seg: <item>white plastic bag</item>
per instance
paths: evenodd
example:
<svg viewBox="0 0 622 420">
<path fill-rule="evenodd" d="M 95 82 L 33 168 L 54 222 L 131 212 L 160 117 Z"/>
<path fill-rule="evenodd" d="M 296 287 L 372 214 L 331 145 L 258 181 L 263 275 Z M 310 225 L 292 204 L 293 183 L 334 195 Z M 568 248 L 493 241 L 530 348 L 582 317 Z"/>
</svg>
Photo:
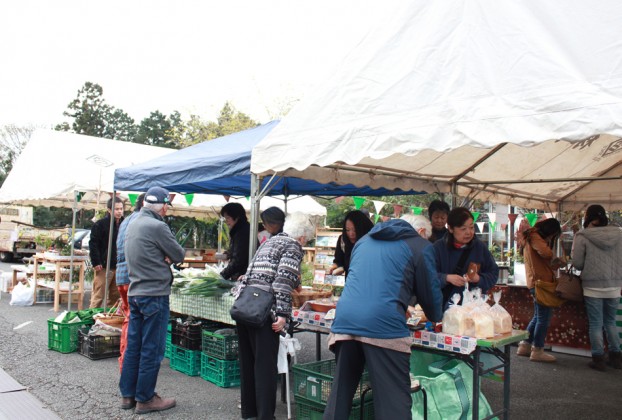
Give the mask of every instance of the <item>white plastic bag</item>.
<svg viewBox="0 0 622 420">
<path fill-rule="evenodd" d="M 34 285 L 32 281 L 29 281 L 27 285 L 20 282 L 14 287 L 12 292 L 11 297 L 10 305 L 17 306 L 29 306 L 33 305 L 34 301 Z"/>
</svg>

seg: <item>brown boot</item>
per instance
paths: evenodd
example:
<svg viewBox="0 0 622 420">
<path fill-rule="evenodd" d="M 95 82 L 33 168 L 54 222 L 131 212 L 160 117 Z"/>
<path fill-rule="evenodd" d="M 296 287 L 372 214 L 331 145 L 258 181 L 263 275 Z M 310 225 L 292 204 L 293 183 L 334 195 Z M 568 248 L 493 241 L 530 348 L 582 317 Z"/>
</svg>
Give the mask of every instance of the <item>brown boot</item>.
<svg viewBox="0 0 622 420">
<path fill-rule="evenodd" d="M 121 408 L 124 409 L 130 409 L 135 407 L 136 406 L 136 402 L 134 398 L 132 397 L 123 397 L 121 400 Z"/>
<path fill-rule="evenodd" d="M 622 353 L 620 352 L 611 352 L 610 350 L 607 364 L 612 367 L 616 369 L 622 369 Z"/>
<path fill-rule="evenodd" d="M 524 356 L 529 357 L 531 353 L 532 345 L 529 343 L 525 341 L 521 341 L 518 345 L 518 349 L 516 354 L 519 356 Z"/>
<path fill-rule="evenodd" d="M 143 403 L 141 402 L 137 402 L 136 407 L 135 414 L 143 414 L 155 411 L 161 411 L 169 409 L 176 406 L 176 400 L 173 398 L 163 398 L 156 394 L 155 394 L 151 401 Z"/>
<path fill-rule="evenodd" d="M 543 348 L 532 347 L 532 349 L 530 355 L 530 359 L 531 361 L 540 362 L 548 362 L 548 363 L 557 361 L 555 357 L 549 354 L 545 353 Z"/>
<path fill-rule="evenodd" d="M 592 355 L 592 361 L 589 363 L 589 367 L 596 370 L 604 372 L 605 370 L 606 372 L 606 367 L 604 357 L 603 355 L 598 356 L 596 355 Z"/>
</svg>

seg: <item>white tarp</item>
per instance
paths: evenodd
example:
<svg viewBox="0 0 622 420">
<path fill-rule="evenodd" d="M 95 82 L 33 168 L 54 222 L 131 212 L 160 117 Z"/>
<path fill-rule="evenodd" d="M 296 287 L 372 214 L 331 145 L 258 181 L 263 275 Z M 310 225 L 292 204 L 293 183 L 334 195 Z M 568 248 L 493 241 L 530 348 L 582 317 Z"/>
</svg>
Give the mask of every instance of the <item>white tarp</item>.
<svg viewBox="0 0 622 420">
<path fill-rule="evenodd" d="M 447 192 L 456 184 L 460 195 L 532 208 L 555 209 L 561 202 L 564 209 L 580 209 L 595 201 L 609 208 L 622 208 L 622 25 L 622 2 L 612 0 L 593 2 L 574 0 L 561 2 L 533 0 L 512 1 L 480 0 L 431 1 L 413 0 L 378 16 L 378 25 L 327 79 L 308 96 L 253 150 L 251 171 L 262 176 L 277 173 L 325 182 L 352 183 L 356 185 Z"/>
<path fill-rule="evenodd" d="M 170 149 L 51 130 L 38 130 L 33 133 L 31 138 L 18 158 L 0 190 L 0 203 L 9 203 L 71 207 L 74 200 L 74 191 L 85 192 L 84 203 L 104 203 L 111 197 L 108 193 L 113 191 L 114 173 L 115 168 L 130 166 L 175 151 Z"/>
</svg>

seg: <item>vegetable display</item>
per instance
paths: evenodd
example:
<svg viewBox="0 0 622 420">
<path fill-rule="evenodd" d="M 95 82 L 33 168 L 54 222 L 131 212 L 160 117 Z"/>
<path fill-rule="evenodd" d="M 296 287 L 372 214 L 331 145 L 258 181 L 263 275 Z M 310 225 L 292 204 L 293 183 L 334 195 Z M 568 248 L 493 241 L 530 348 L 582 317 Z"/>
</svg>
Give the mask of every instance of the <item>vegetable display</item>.
<svg viewBox="0 0 622 420">
<path fill-rule="evenodd" d="M 216 269 L 208 266 L 205 270 L 193 269 L 185 269 L 178 272 L 172 286 L 173 289 L 178 291 L 182 294 L 189 295 L 193 295 L 205 297 L 220 296 L 228 292 L 235 284 L 235 282 L 225 280 Z"/>
</svg>

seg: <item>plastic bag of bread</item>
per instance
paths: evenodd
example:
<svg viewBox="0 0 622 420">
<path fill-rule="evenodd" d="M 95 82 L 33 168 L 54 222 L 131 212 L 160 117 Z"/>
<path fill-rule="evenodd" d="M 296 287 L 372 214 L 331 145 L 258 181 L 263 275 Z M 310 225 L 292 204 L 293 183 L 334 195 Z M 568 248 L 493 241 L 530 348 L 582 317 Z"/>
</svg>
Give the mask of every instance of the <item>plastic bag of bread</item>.
<svg viewBox="0 0 622 420">
<path fill-rule="evenodd" d="M 472 310 L 470 314 L 472 321 L 471 326 L 472 330 L 467 331 L 466 335 L 478 338 L 487 338 L 494 337 L 495 333 L 494 325 L 494 321 L 490 311 L 482 306 L 479 306 Z"/>
<path fill-rule="evenodd" d="M 459 304 L 461 298 L 459 294 L 455 293 L 450 300 L 450 306 L 444 313 L 443 317 L 442 332 L 453 335 L 466 335 L 466 332 L 472 329 L 472 320 L 467 309 Z"/>
<path fill-rule="evenodd" d="M 490 310 L 491 315 L 493 318 L 494 324 L 495 334 L 504 334 L 512 332 L 512 320 L 511 316 L 507 311 L 507 310 L 500 305 L 501 291 L 498 291 L 493 294 L 494 304 Z"/>
</svg>

